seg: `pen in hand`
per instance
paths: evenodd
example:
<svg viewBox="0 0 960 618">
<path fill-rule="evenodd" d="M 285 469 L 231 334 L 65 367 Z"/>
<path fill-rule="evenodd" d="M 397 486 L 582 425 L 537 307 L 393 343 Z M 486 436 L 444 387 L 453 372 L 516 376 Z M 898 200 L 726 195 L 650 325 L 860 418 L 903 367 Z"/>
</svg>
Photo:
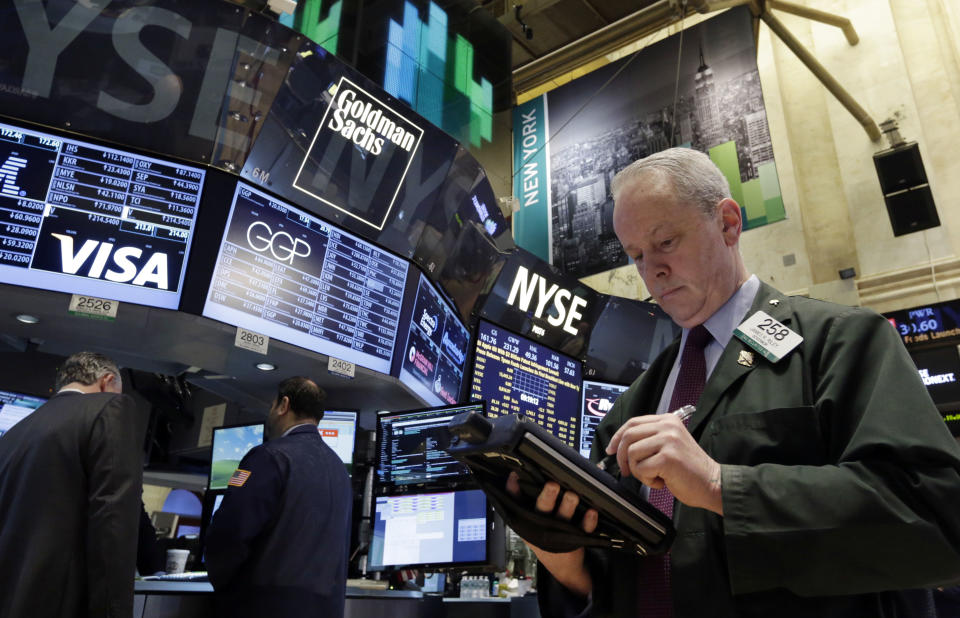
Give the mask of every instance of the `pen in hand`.
<svg viewBox="0 0 960 618">
<path fill-rule="evenodd" d="M 685 405 L 669 413 L 681 418 L 680 419 L 685 425 L 689 418 L 693 415 L 696 410 L 695 406 L 689 405 Z M 597 465 L 600 470 L 609 471 L 611 466 L 616 465 L 617 453 L 613 453 L 603 458 Z"/>
</svg>

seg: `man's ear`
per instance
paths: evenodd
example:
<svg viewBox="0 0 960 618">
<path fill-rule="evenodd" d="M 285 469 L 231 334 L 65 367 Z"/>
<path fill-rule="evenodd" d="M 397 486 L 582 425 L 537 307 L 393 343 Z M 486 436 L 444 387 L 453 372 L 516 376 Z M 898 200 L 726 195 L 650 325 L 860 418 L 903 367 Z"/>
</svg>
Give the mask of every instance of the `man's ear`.
<svg viewBox="0 0 960 618">
<path fill-rule="evenodd" d="M 290 401 L 288 396 L 284 396 L 279 399 L 277 406 L 277 411 L 279 415 L 284 415 L 290 411 Z"/>
<path fill-rule="evenodd" d="M 721 221 L 721 230 L 727 245 L 732 246 L 738 243 L 742 230 L 742 214 L 740 206 L 731 198 L 724 198 L 718 205 L 718 210 Z"/>
</svg>

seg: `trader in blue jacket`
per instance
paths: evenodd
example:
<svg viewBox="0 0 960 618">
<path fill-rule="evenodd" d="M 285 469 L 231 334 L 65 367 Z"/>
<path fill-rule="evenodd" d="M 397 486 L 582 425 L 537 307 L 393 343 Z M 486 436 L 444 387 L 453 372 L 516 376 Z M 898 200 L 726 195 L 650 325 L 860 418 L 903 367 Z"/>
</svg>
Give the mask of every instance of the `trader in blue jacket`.
<svg viewBox="0 0 960 618">
<path fill-rule="evenodd" d="M 667 561 L 593 549 L 553 554 L 536 549 L 541 567 L 538 584 L 542 615 L 721 617 L 760 616 L 824 618 L 930 616 L 925 588 L 960 581 L 960 449 L 946 428 L 895 330 L 874 311 L 784 295 L 748 273 L 738 250 L 743 218 L 722 174 L 704 154 L 688 149 L 670 149 L 635 162 L 613 180 L 615 232 L 653 296 L 684 332 L 618 400 L 596 430 L 592 459 L 615 454 L 619 468 L 638 495 L 668 488 L 677 534 Z M 682 364 L 705 366 L 705 382 L 688 425 L 670 411 L 674 391 L 691 384 Z M 580 498 L 548 482 L 536 508 L 569 520 Z M 597 511 L 589 510 L 580 525 L 589 533 L 597 526 Z M 689 340 L 700 341 L 701 361 L 684 351 Z"/>
<path fill-rule="evenodd" d="M 249 451 L 228 483 L 227 493 L 208 530 L 206 544 L 206 565 L 217 596 L 218 615 L 236 617 L 250 616 L 339 618 L 343 617 L 352 501 L 350 482 L 343 463 L 319 435 L 317 425 L 323 414 L 324 391 L 307 378 L 293 377 L 281 382 L 267 418 L 268 442 Z"/>
</svg>

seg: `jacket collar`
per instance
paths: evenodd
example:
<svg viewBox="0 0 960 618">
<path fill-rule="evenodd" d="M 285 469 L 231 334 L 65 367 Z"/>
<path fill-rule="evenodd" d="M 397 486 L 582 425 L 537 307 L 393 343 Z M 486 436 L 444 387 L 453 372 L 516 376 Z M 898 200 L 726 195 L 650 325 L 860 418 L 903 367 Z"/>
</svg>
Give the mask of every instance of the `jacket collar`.
<svg viewBox="0 0 960 618">
<path fill-rule="evenodd" d="M 769 362 L 734 335 L 724 350 L 708 381 L 697 405 L 697 409 L 689 424 L 690 430 L 695 436 L 722 396 L 733 384 L 742 379 L 761 363 Z M 793 321 L 793 312 L 787 297 L 774 288 L 762 282 L 752 305 L 745 318 L 748 318 L 758 311 L 763 311 L 786 326 Z M 753 363 L 741 364 L 739 360 L 743 351 L 752 353 Z"/>
</svg>

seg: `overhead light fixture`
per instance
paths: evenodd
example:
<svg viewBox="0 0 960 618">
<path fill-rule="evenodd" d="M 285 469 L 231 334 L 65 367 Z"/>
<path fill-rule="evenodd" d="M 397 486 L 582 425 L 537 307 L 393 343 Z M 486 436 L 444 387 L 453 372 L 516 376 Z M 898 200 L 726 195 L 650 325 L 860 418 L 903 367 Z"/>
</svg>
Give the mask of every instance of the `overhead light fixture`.
<svg viewBox="0 0 960 618">
<path fill-rule="evenodd" d="M 274 364 L 267 362 L 256 363 L 256 368 L 262 371 L 273 371 L 277 368 Z"/>
<path fill-rule="evenodd" d="M 26 324 L 35 324 L 40 321 L 38 317 L 28 314 L 23 313 L 16 315 L 16 319 L 20 322 Z"/>
</svg>

